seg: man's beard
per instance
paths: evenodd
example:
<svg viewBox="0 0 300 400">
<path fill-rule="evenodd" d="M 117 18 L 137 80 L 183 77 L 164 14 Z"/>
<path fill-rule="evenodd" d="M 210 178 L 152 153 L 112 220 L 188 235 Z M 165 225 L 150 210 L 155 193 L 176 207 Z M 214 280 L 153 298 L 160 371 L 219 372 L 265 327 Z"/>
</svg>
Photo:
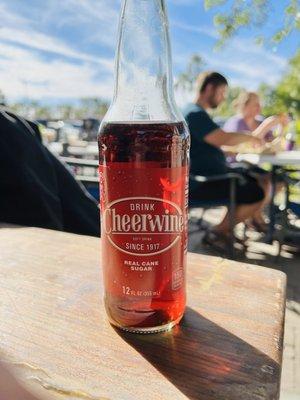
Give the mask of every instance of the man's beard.
<svg viewBox="0 0 300 400">
<path fill-rule="evenodd" d="M 215 98 L 215 95 L 213 95 L 209 98 L 208 102 L 211 109 L 214 109 L 218 108 L 219 104 Z"/>
</svg>

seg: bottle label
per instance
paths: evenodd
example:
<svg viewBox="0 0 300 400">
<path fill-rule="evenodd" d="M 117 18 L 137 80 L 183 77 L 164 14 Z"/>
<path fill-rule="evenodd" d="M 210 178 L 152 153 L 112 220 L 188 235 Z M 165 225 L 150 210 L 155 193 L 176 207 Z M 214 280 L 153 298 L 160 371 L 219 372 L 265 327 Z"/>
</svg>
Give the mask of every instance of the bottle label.
<svg viewBox="0 0 300 400">
<path fill-rule="evenodd" d="M 187 167 L 165 168 L 154 168 L 151 162 L 146 163 L 140 168 L 135 168 L 129 163 L 116 162 L 106 166 L 100 166 L 100 186 L 103 264 L 106 286 L 113 286 L 114 292 L 134 296 L 160 296 L 160 281 L 164 281 L 171 291 L 177 290 L 182 287 L 184 280 L 184 271 L 187 248 L 187 211 L 188 199 L 187 186 L 188 182 Z M 145 279 L 137 279 L 139 276 Z"/>
<path fill-rule="evenodd" d="M 160 254 L 173 247 L 180 238 L 183 231 L 185 222 L 182 209 L 176 203 L 159 198 L 145 197 L 129 197 L 116 200 L 108 204 L 103 211 L 103 226 L 104 232 L 113 246 L 120 251 L 130 255 L 138 255 L 146 257 L 150 255 L 155 255 Z M 138 243 L 133 243 L 146 237 L 150 239 L 156 234 L 155 241 L 159 240 L 157 247 L 152 244 Z"/>
</svg>

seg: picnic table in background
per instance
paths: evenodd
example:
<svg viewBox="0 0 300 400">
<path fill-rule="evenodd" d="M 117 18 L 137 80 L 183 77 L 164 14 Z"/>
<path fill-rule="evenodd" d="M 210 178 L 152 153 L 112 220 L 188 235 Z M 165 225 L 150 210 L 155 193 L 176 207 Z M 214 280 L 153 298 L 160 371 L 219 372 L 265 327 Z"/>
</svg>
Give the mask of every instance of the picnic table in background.
<svg viewBox="0 0 300 400">
<path fill-rule="evenodd" d="M 114 329 L 107 321 L 102 301 L 103 292 L 99 239 L 54 231 L 13 226 L 3 226 L 0 230 L 0 355 L 13 365 L 23 381 L 42 394 L 52 395 L 52 398 L 100 400 L 108 399 L 115 400 L 133 399 L 154 400 L 225 400 L 270 400 L 279 399 L 285 302 L 286 276 L 279 271 L 207 256 L 189 254 L 187 272 L 188 303 L 185 316 L 181 324 L 169 332 L 149 335 L 134 335 Z"/>
<path fill-rule="evenodd" d="M 245 161 L 249 162 L 253 164 L 261 164 L 268 163 L 274 166 L 284 166 L 288 165 L 293 166 L 300 166 L 300 151 L 288 151 L 284 152 L 279 152 L 276 154 L 265 154 L 249 153 L 243 154 L 241 153 L 237 155 L 237 161 Z"/>
<path fill-rule="evenodd" d="M 293 167 L 296 169 L 300 170 L 300 151 L 287 151 L 285 152 L 279 152 L 276 154 L 257 154 L 253 153 L 245 154 L 238 154 L 236 158 L 238 162 L 239 161 L 245 161 L 254 164 L 261 165 L 266 163 L 271 164 L 271 176 L 272 186 L 271 201 L 269 211 L 269 222 L 267 235 L 266 240 L 267 243 L 273 243 L 275 231 L 275 218 L 276 214 L 275 209 L 275 205 L 276 185 L 278 174 L 280 170 L 284 173 L 285 169 L 289 167 Z"/>
<path fill-rule="evenodd" d="M 98 144 L 95 142 L 84 142 L 80 145 L 72 144 L 67 144 L 66 149 L 68 153 L 69 156 L 82 158 L 89 159 L 93 159 L 98 158 L 99 153 L 98 148 Z M 63 143 L 59 142 L 53 142 L 47 145 L 47 146 L 51 152 L 52 152 L 58 155 L 63 155 L 64 150 L 64 146 Z"/>
</svg>

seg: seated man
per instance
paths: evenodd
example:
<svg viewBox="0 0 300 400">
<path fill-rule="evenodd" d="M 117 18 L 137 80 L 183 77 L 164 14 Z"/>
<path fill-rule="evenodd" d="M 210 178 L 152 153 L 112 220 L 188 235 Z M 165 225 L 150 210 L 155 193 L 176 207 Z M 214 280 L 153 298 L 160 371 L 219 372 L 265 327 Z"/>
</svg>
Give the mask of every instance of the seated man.
<svg viewBox="0 0 300 400">
<path fill-rule="evenodd" d="M 0 114 L 0 222 L 53 229 L 75 233 L 96 236 L 100 234 L 98 205 L 77 182 L 69 171 L 47 148 L 43 146 L 38 128 L 35 124 L 16 115 L 1 106 Z"/>
<path fill-rule="evenodd" d="M 247 142 L 257 146 L 262 145 L 262 140 L 253 135 L 236 132 L 225 132 L 211 119 L 206 110 L 218 108 L 217 107 L 224 101 L 228 84 L 226 78 L 216 72 L 207 72 L 200 75 L 197 81 L 197 95 L 195 103 L 189 105 L 185 111 L 185 117 L 189 127 L 191 135 L 191 175 L 197 175 L 208 176 L 225 174 L 231 171 L 227 165 L 225 155 L 221 148 L 223 146 L 233 146 Z M 245 221 L 261 208 L 265 195 L 263 190 L 255 179 L 249 176 L 245 175 L 245 184 L 237 182 L 236 199 L 237 203 L 236 216 L 236 223 Z M 230 180 L 220 180 L 216 182 L 198 183 L 192 180 L 190 182 L 190 198 L 194 200 L 199 200 L 208 202 L 213 201 L 229 199 L 230 185 Z M 216 240 L 226 241 L 230 228 L 228 212 L 222 222 L 206 235 L 205 241 L 211 243 L 216 243 Z"/>
</svg>

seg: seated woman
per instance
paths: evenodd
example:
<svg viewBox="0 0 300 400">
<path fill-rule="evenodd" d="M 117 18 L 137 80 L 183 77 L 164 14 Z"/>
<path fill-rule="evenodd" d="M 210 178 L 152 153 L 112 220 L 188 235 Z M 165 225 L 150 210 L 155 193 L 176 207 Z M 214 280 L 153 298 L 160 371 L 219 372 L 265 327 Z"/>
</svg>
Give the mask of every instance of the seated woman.
<svg viewBox="0 0 300 400">
<path fill-rule="evenodd" d="M 274 138 L 273 131 L 276 127 L 279 127 L 280 135 L 283 131 L 283 127 L 288 123 L 288 118 L 285 114 L 271 116 L 265 119 L 261 119 L 261 103 L 258 94 L 254 92 L 242 92 L 235 102 L 235 107 L 237 110 L 238 114 L 230 118 L 224 125 L 223 129 L 228 132 L 243 132 L 254 136 L 261 139 L 265 142 L 272 143 L 281 139 L 279 134 L 279 138 Z M 263 206 L 265 206 L 270 202 L 271 180 L 269 172 L 250 164 L 245 164 L 245 168 L 251 176 L 255 177 L 266 194 Z M 261 209 L 253 215 L 252 224 L 257 231 L 265 231 L 266 229 L 264 220 Z M 279 184 L 278 191 L 280 188 Z"/>
<path fill-rule="evenodd" d="M 87 235 L 99 236 L 100 232 L 99 215 L 97 203 L 93 200 L 79 183 L 75 179 L 68 169 L 42 144 L 41 137 L 37 125 L 1 107 L 0 112 L 0 185 L 1 189 L 0 204 L 0 222 L 58 230 Z"/>
<path fill-rule="evenodd" d="M 232 132 L 240 132 L 251 133 L 255 131 L 255 136 L 260 138 L 267 142 L 271 142 L 274 140 L 273 129 L 278 126 L 281 128 L 288 123 L 288 117 L 284 114 L 271 116 L 265 119 L 261 118 L 261 102 L 258 94 L 254 92 L 242 92 L 238 98 L 234 103 L 234 105 L 237 111 L 237 115 L 230 117 L 223 127 L 225 131 Z"/>
</svg>

